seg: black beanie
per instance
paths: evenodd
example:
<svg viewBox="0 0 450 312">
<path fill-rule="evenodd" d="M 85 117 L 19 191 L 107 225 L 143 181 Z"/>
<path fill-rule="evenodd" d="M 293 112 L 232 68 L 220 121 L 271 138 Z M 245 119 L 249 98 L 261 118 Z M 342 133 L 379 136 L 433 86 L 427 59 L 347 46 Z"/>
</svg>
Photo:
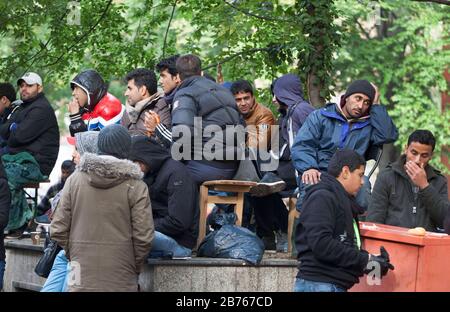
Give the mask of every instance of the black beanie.
<svg viewBox="0 0 450 312">
<path fill-rule="evenodd" d="M 97 141 L 99 155 L 110 155 L 121 159 L 125 159 L 128 157 L 131 146 L 131 137 L 126 128 L 118 124 L 114 124 L 106 127 L 101 130 L 98 136 L 98 143 Z"/>
<path fill-rule="evenodd" d="M 366 95 L 370 98 L 371 104 L 373 103 L 376 91 L 369 81 L 365 80 L 356 80 L 351 83 L 347 89 L 345 95 L 344 93 L 344 98 L 346 98 L 353 94 L 357 93 L 361 93 Z"/>
</svg>

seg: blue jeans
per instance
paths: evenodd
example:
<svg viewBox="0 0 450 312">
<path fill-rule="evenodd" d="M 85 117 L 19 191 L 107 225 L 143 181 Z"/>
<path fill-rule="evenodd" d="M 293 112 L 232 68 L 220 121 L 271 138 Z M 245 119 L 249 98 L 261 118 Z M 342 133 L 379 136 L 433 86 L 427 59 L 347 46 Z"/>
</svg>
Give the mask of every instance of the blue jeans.
<svg viewBox="0 0 450 312">
<path fill-rule="evenodd" d="M 70 273 L 69 263 L 65 255 L 65 251 L 61 250 L 57 255 L 54 262 L 50 273 L 41 291 L 42 292 L 65 292 L 67 288 L 67 278 L 69 271 Z"/>
<path fill-rule="evenodd" d="M 300 278 L 296 278 L 296 281 L 294 287 L 294 292 L 346 292 L 346 290 L 334 284 L 321 282 L 317 282 L 305 280 Z"/>
<path fill-rule="evenodd" d="M 172 238 L 160 232 L 155 231 L 155 235 L 154 239 L 152 243 L 152 247 L 149 256 L 151 258 L 158 258 L 167 256 L 168 258 L 175 257 L 182 258 L 187 257 L 191 257 L 192 253 L 192 250 L 183 246 L 179 244 Z"/>
<path fill-rule="evenodd" d="M 5 267 L 6 263 L 5 260 L 0 260 L 0 290 L 4 289 L 3 288 L 3 282 Z"/>
</svg>

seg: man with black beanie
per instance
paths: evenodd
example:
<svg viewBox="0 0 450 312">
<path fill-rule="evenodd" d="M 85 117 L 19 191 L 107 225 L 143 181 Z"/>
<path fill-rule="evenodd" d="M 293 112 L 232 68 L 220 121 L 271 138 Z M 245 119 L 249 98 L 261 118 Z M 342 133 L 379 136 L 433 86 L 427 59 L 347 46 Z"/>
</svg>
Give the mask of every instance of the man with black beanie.
<svg viewBox="0 0 450 312">
<path fill-rule="evenodd" d="M 366 80 L 356 80 L 350 84 L 345 93 L 341 98 L 340 103 L 329 103 L 324 108 L 316 110 L 310 114 L 296 136 L 292 151 L 292 158 L 295 167 L 299 174 L 298 182 L 300 193 L 297 208 L 300 212 L 306 186 L 317 184 L 320 180 L 321 172 L 326 171 L 331 157 L 337 149 L 352 149 L 362 156 L 366 156 L 369 149 L 373 146 L 382 148 L 383 144 L 394 142 L 398 137 L 398 132 L 385 107 L 379 104 L 379 94 L 375 85 Z M 358 203 L 362 204 L 365 200 L 358 197 Z"/>
</svg>

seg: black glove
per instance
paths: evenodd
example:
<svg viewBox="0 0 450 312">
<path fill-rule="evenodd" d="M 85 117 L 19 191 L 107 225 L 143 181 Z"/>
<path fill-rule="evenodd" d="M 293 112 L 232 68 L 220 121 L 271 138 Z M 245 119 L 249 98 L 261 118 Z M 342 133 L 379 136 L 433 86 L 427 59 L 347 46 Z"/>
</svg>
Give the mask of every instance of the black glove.
<svg viewBox="0 0 450 312">
<path fill-rule="evenodd" d="M 387 274 L 389 270 L 394 270 L 394 266 L 390 263 L 389 255 L 385 248 L 382 245 L 380 248 L 380 255 L 371 255 L 370 254 L 368 263 L 364 273 L 367 274 L 373 271 L 375 265 L 371 262 L 377 262 L 380 267 L 380 272 L 382 277 L 386 275 Z"/>
</svg>

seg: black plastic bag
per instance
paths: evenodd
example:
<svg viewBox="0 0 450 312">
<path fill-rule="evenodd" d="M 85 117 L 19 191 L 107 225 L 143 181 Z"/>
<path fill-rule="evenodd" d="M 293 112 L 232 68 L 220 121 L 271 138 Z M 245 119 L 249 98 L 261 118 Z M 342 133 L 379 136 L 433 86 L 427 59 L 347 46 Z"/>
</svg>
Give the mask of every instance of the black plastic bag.
<svg viewBox="0 0 450 312">
<path fill-rule="evenodd" d="M 222 226 L 219 230 L 214 231 L 207 235 L 200 245 L 198 251 L 197 255 L 204 257 L 223 258 L 242 259 L 254 265 L 259 264 L 262 259 L 264 252 L 264 244 L 260 238 L 256 236 L 256 234 L 245 228 L 227 224 Z"/>
<path fill-rule="evenodd" d="M 232 212 L 227 212 L 227 210 L 232 210 L 230 209 L 229 209 L 228 205 L 222 205 L 218 206 L 216 205 L 208 216 L 207 223 L 210 225 L 212 229 L 216 230 L 220 229 L 223 225 L 233 225 L 236 223 L 237 217 L 236 213 Z"/>
<path fill-rule="evenodd" d="M 44 250 L 44 254 L 43 255 L 37 264 L 35 268 L 35 273 L 40 276 L 46 278 L 48 277 L 52 268 L 55 259 L 57 255 L 62 248 L 58 245 L 56 241 L 52 240 L 51 239 L 47 246 Z"/>
</svg>

